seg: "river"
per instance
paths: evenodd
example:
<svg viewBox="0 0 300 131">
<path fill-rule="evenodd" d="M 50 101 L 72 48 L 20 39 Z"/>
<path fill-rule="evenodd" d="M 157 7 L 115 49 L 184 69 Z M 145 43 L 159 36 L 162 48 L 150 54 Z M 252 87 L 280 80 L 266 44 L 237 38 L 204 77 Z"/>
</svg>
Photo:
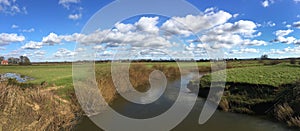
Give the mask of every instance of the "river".
<svg viewBox="0 0 300 131">
<path fill-rule="evenodd" d="M 205 124 L 201 125 L 198 124 L 198 120 L 203 106 L 205 101 L 204 99 L 198 98 L 192 110 L 189 114 L 178 126 L 173 129 L 175 131 L 193 131 L 197 130 L 208 131 L 222 131 L 220 130 L 228 131 L 226 130 L 235 131 L 294 131 L 294 129 L 289 129 L 286 125 L 276 122 L 274 122 L 263 117 L 245 115 L 241 114 L 231 113 L 219 111 L 217 110 L 214 114 Z M 146 105 L 140 105 L 129 102 L 125 99 L 119 98 L 114 101 L 112 105 L 112 108 L 121 114 L 129 117 L 134 118 L 140 119 L 153 117 L 163 113 L 172 106 L 178 95 L 181 80 L 180 79 L 168 83 L 167 88 L 164 94 L 156 101 L 150 104 Z M 102 130 L 94 124 L 88 117 L 84 117 L 77 126 L 75 130 L 82 131 L 86 130 L 93 131 Z M 190 93 L 187 88 L 186 90 L 184 90 L 185 97 L 187 101 L 196 94 Z M 183 77 L 182 82 L 187 83 L 192 79 L 194 75 L 190 74 Z M 101 113 L 99 116 L 93 116 L 96 117 L 101 117 Z"/>
</svg>

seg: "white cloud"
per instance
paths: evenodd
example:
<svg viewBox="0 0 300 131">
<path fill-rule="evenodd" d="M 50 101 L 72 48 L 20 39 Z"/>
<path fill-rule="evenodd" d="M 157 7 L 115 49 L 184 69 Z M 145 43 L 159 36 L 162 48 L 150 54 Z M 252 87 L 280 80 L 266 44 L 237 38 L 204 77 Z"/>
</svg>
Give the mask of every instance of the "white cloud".
<svg viewBox="0 0 300 131">
<path fill-rule="evenodd" d="M 266 54 L 285 54 L 287 52 L 277 49 L 271 49 L 269 53 Z"/>
<path fill-rule="evenodd" d="M 269 6 L 269 2 L 270 1 L 266 0 L 261 3 L 263 7 L 268 7 Z"/>
<path fill-rule="evenodd" d="M 277 30 L 275 33 L 275 35 L 279 37 L 279 36 L 283 36 L 281 37 L 288 35 L 294 31 L 294 30 L 289 29 L 287 30 Z"/>
<path fill-rule="evenodd" d="M 238 17 L 240 15 L 238 14 L 234 14 L 233 17 L 234 18 Z"/>
<path fill-rule="evenodd" d="M 284 52 L 289 53 L 295 53 L 300 54 L 300 46 L 297 46 L 293 48 L 289 47 L 283 49 Z"/>
<path fill-rule="evenodd" d="M 296 21 L 298 22 L 293 22 L 293 26 L 299 29 L 300 29 L 300 21 Z"/>
<path fill-rule="evenodd" d="M 158 21 L 159 17 L 141 17 L 138 22 L 137 21 L 134 25 L 136 26 L 137 30 L 139 30 L 143 32 L 154 34 L 158 34 L 159 30 L 160 29 L 156 26 L 158 23 Z"/>
<path fill-rule="evenodd" d="M 61 49 L 57 49 L 59 50 L 53 54 L 55 56 L 53 57 L 62 58 L 69 58 L 75 55 L 75 52 L 69 50 L 64 48 L 59 48 Z"/>
<path fill-rule="evenodd" d="M 226 23 L 222 25 L 216 27 L 208 31 L 208 34 L 213 35 L 222 35 L 230 33 L 231 34 L 238 34 L 244 37 L 254 37 L 258 34 L 255 35 L 254 33 L 256 32 L 255 28 L 257 28 L 257 25 L 253 22 L 252 21 L 240 20 L 240 21 L 233 23 Z"/>
<path fill-rule="evenodd" d="M 276 34 L 277 38 L 271 41 L 273 42 L 277 42 L 289 44 L 294 43 L 294 44 L 297 43 L 297 39 L 291 36 L 289 37 L 284 37 L 286 36 L 293 32 L 294 30 L 289 29 L 287 30 L 278 30 L 275 32 L 275 36 Z"/>
<path fill-rule="evenodd" d="M 56 34 L 52 32 L 52 34 L 51 32 L 48 36 L 44 37 L 43 36 L 42 42 L 44 43 L 48 43 L 46 44 L 52 45 L 61 43 L 62 39 L 61 37 L 60 37 Z"/>
<path fill-rule="evenodd" d="M 19 26 L 14 24 L 10 27 L 13 29 L 19 28 Z"/>
<path fill-rule="evenodd" d="M 59 0 L 59 4 L 68 9 L 69 9 L 70 5 L 72 4 L 76 4 L 80 2 L 80 0 Z"/>
<path fill-rule="evenodd" d="M 42 48 L 43 44 L 44 43 L 40 42 L 31 41 L 25 44 L 25 45 L 20 48 L 24 49 L 38 49 Z"/>
<path fill-rule="evenodd" d="M 116 29 L 121 32 L 124 33 L 135 30 L 137 28 L 135 26 L 131 24 L 128 24 L 120 23 L 119 22 L 115 24 Z"/>
<path fill-rule="evenodd" d="M 294 0 L 295 3 L 299 3 L 300 1 L 300 0 Z"/>
<path fill-rule="evenodd" d="M 215 27 L 203 33 L 205 35 L 200 36 L 200 39 L 203 43 L 211 45 L 209 46 L 214 49 L 219 48 L 231 48 L 235 46 L 241 45 L 248 46 L 256 46 L 267 45 L 267 42 L 261 40 L 257 40 L 245 39 L 248 38 L 253 38 L 261 35 L 262 33 L 260 32 L 256 33 L 257 31 L 256 32 L 257 25 L 253 22 L 251 21 L 241 20 L 234 23 L 226 23 Z M 196 42 L 198 41 L 193 41 Z"/>
<path fill-rule="evenodd" d="M 93 47 L 93 49 L 98 50 L 103 50 L 104 48 L 104 47 L 100 45 L 97 45 Z"/>
<path fill-rule="evenodd" d="M 20 7 L 18 3 L 17 4 L 17 0 L 0 0 L 0 13 L 10 14 L 11 15 L 15 15 L 16 13 L 20 13 L 27 14 L 27 12 L 26 7 Z"/>
<path fill-rule="evenodd" d="M 2 45 L 6 45 L 12 43 L 18 42 L 22 42 L 26 39 L 24 38 L 26 37 L 18 35 L 13 33 L 14 34 L 1 33 L 0 36 L 0 46 Z"/>
<path fill-rule="evenodd" d="M 208 8 L 204 13 L 197 15 L 188 15 L 184 17 L 173 17 L 169 20 L 168 20 L 160 27 L 168 33 L 177 35 L 177 34 L 181 35 L 185 35 L 187 36 L 192 34 L 192 32 L 195 33 L 201 32 L 216 26 L 219 25 L 223 24 L 229 20 L 233 16 L 229 13 L 221 10 L 222 11 L 219 11 L 215 12 L 214 9 Z"/>
<path fill-rule="evenodd" d="M 128 31 L 130 32 L 121 32 L 117 29 L 112 31 L 108 30 L 98 30 L 88 35 L 76 33 L 69 35 L 58 35 L 54 33 L 50 33 L 47 37 L 43 37 L 42 43 L 47 43 L 51 45 L 58 44 L 64 41 L 69 42 L 77 42 L 85 45 L 100 44 L 107 44 L 107 47 L 114 47 L 126 45 L 129 45 L 133 47 L 152 47 L 159 48 L 166 47 L 170 47 L 175 43 L 171 43 L 167 38 L 157 35 L 159 34 L 152 34 L 156 32 L 156 31 L 151 30 L 147 29 L 143 30 L 147 33 L 142 32 L 138 30 L 134 32 Z"/>
<path fill-rule="evenodd" d="M 34 54 L 37 55 L 42 56 L 46 54 L 46 52 L 45 51 L 37 50 L 39 51 L 35 51 Z"/>
<path fill-rule="evenodd" d="M 268 21 L 267 24 L 268 26 L 272 27 L 276 26 L 276 23 L 272 22 L 273 21 Z"/>
<path fill-rule="evenodd" d="M 266 8 L 267 7 L 268 7 L 275 2 L 273 1 L 275 0 L 263 0 L 265 1 L 261 2 L 262 6 Z"/>
<path fill-rule="evenodd" d="M 267 45 L 267 42 L 260 40 L 251 40 L 247 39 L 243 41 L 242 45 L 253 46 L 258 46 Z"/>
<path fill-rule="evenodd" d="M 35 29 L 33 28 L 29 28 L 31 29 L 24 29 L 20 31 L 30 33 L 35 31 Z"/>
<path fill-rule="evenodd" d="M 81 13 L 77 14 L 71 14 L 67 17 L 72 20 L 76 20 L 81 19 L 82 15 Z"/>
</svg>

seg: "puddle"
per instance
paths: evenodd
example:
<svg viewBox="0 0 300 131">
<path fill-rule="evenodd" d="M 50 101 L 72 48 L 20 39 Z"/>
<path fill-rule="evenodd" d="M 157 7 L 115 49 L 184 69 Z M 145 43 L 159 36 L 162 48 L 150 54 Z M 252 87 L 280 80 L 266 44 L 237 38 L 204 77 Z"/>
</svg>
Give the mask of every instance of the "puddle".
<svg viewBox="0 0 300 131">
<path fill-rule="evenodd" d="M 33 78 L 26 76 L 15 73 L 7 73 L 3 74 L 0 74 L 0 81 L 2 81 L 6 80 L 10 78 L 15 79 L 19 82 L 25 82 L 31 80 L 35 80 Z"/>
</svg>

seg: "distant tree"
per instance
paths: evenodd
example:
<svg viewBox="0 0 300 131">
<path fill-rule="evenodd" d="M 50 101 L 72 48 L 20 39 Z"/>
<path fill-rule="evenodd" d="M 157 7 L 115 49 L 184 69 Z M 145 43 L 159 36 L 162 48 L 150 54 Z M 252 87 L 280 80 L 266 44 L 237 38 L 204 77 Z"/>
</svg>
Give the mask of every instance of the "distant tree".
<svg viewBox="0 0 300 131">
<path fill-rule="evenodd" d="M 23 64 L 24 62 L 24 56 L 20 56 L 20 64 Z"/>
<path fill-rule="evenodd" d="M 31 65 L 30 59 L 26 56 L 20 56 L 20 60 L 19 64 L 22 65 Z"/>
<path fill-rule="evenodd" d="M 2 56 L 0 56 L 0 62 L 4 60 L 6 59 Z"/>
<path fill-rule="evenodd" d="M 13 63 L 15 64 L 19 64 L 20 60 L 19 58 L 14 58 L 14 62 Z"/>
<path fill-rule="evenodd" d="M 8 57 L 8 62 L 9 64 L 13 64 L 14 60 L 13 56 L 12 58 L 11 56 L 9 59 Z"/>
<path fill-rule="evenodd" d="M 268 55 L 265 54 L 261 56 L 261 60 L 264 60 L 268 59 Z"/>
</svg>

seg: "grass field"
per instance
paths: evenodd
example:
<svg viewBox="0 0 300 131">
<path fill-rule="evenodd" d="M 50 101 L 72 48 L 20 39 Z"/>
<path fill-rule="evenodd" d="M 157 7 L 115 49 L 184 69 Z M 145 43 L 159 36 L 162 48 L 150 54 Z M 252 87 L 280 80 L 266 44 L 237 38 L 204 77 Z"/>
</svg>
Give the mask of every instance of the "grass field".
<svg viewBox="0 0 300 131">
<path fill-rule="evenodd" d="M 235 67 L 243 67 L 241 68 L 237 68 L 227 69 L 226 74 L 226 82 L 224 94 L 219 105 L 220 109 L 226 111 L 250 114 L 255 114 L 273 116 L 273 118 L 288 124 L 289 126 L 293 126 L 300 127 L 300 121 L 299 117 L 300 113 L 300 99 L 296 96 L 300 95 L 299 89 L 300 71 L 300 64 L 291 64 L 287 62 L 283 62 L 278 64 L 269 64 L 270 60 L 267 64 L 263 62 L 263 64 L 254 62 L 248 63 L 243 63 L 239 65 L 235 65 Z M 201 78 L 199 96 L 203 97 L 207 97 L 207 94 L 210 87 L 211 79 L 211 74 L 207 74 Z M 230 64 L 236 64 L 235 62 Z M 213 72 L 217 74 L 219 72 Z"/>
<path fill-rule="evenodd" d="M 286 84 L 292 83 L 300 79 L 300 65 L 293 65 L 285 63 L 269 66 L 258 66 L 239 68 L 227 69 L 226 75 L 226 82 L 240 83 L 259 84 L 269 85 L 277 87 L 281 85 Z M 210 75 L 208 75 L 201 78 L 205 81 L 209 81 L 210 77 Z"/>
<path fill-rule="evenodd" d="M 261 106 L 265 106 L 267 102 L 272 104 L 275 99 L 277 99 L 280 92 L 279 88 L 286 84 L 292 84 L 300 79 L 300 64 L 291 64 L 287 61 L 281 61 L 278 63 L 274 64 L 275 61 L 267 60 L 265 61 L 233 61 L 227 62 L 227 70 L 226 89 L 220 105 L 232 112 L 253 113 L 257 111 L 257 109 L 262 110 Z M 49 84 L 46 88 L 61 87 L 54 91 L 54 93 L 63 98 L 68 99 L 71 93 L 74 93 L 72 75 L 72 64 L 53 64 L 51 65 L 11 66 L 0 66 L 0 74 L 7 73 L 16 73 L 34 78 L 34 80 L 26 82 L 38 85 L 45 81 Z M 176 75 L 177 70 L 172 67 L 177 67 L 176 62 L 166 62 L 154 63 L 134 63 L 132 64 L 134 68 L 130 70 L 130 79 L 133 85 L 141 86 L 148 82 L 147 74 L 154 69 L 161 69 L 169 77 Z M 117 96 L 111 80 L 110 75 L 111 63 L 97 63 L 95 66 L 95 73 L 100 91 L 105 94 L 106 100 L 111 101 Z M 209 72 L 211 64 L 210 62 L 198 62 L 197 64 L 200 72 Z M 201 78 L 200 87 L 202 88 L 206 88 L 210 86 L 210 73 Z M 297 105 L 298 101 L 300 106 L 300 98 L 296 103 L 290 103 L 285 107 L 290 106 L 294 109 L 293 105 Z M 184 63 L 183 66 L 187 69 L 191 68 L 191 63 Z M 285 111 L 285 108 L 279 108 L 282 109 L 278 111 Z M 298 122 L 294 117 L 293 116 L 292 120 Z M 292 94 L 295 94 L 294 90 L 291 90 Z M 110 88 L 102 88 L 102 86 L 108 87 Z M 295 110 L 296 113 L 299 110 Z M 280 103 L 278 106 L 281 107 Z M 296 94 L 294 98 L 296 98 Z"/>
</svg>

